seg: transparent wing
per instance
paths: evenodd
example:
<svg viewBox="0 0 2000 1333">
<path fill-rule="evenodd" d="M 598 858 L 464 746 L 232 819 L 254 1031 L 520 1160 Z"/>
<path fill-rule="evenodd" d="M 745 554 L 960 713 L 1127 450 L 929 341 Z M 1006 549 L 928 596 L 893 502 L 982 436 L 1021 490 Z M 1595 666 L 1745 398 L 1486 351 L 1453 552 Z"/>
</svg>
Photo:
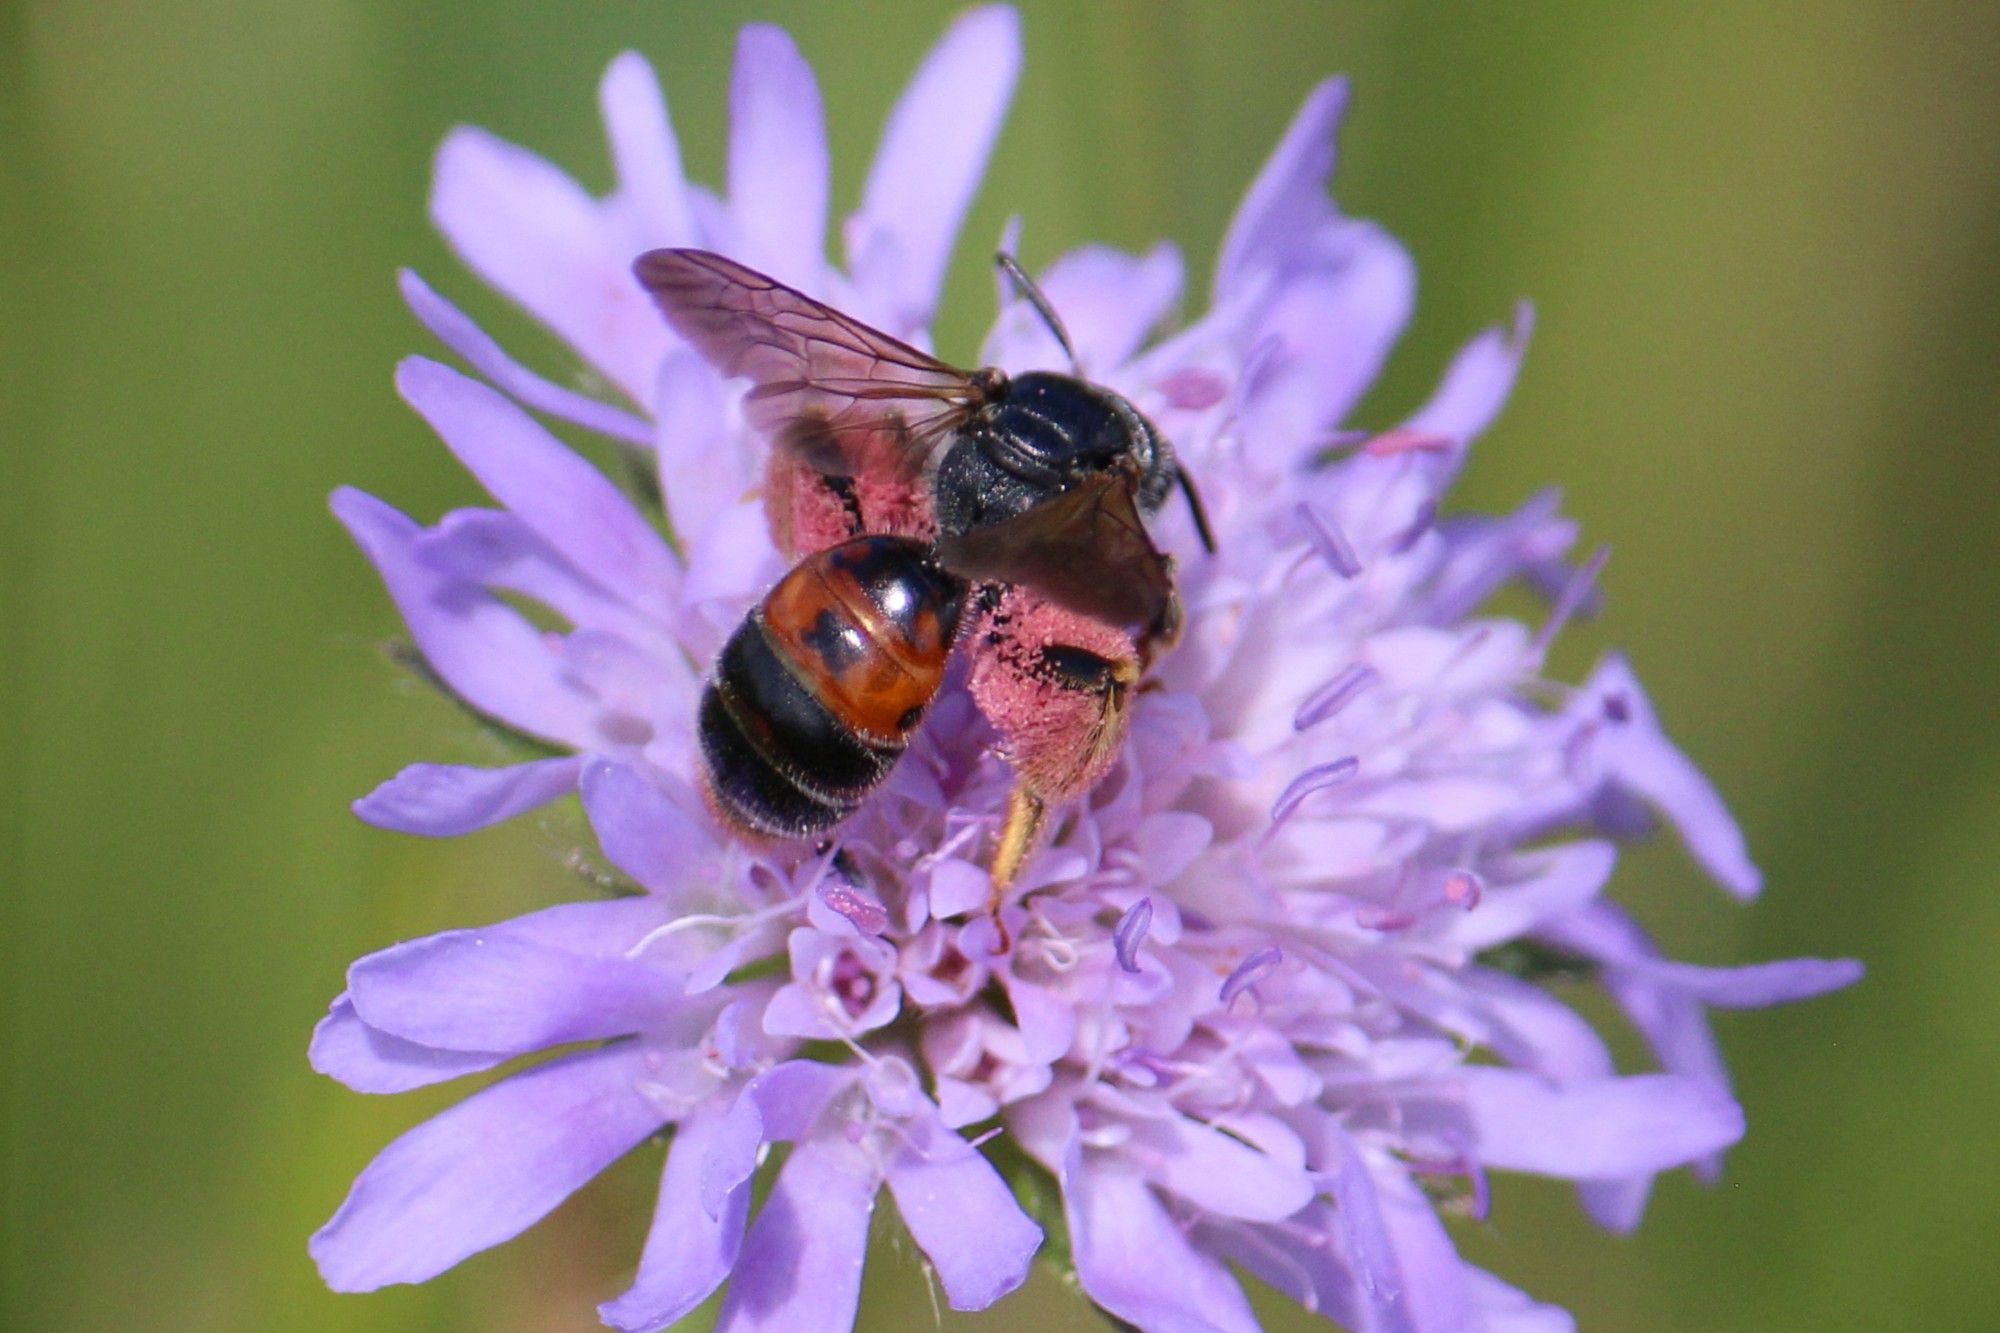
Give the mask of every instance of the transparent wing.
<svg viewBox="0 0 2000 1333">
<path fill-rule="evenodd" d="M 932 447 L 989 397 L 985 378 L 969 375 L 755 271 L 708 251 L 664 248 L 640 256 L 633 271 L 673 328 L 722 374 L 753 381 L 745 406 L 753 426 L 816 470 L 830 475 L 917 475 Z"/>
</svg>

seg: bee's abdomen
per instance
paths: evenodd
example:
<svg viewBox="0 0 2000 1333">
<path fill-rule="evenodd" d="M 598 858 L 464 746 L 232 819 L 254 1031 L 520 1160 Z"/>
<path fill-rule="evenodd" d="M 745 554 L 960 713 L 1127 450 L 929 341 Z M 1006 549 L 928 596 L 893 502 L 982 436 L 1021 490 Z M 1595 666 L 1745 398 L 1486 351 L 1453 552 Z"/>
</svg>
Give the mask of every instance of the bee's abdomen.
<svg viewBox="0 0 2000 1333">
<path fill-rule="evenodd" d="M 781 581 L 729 639 L 704 697 L 700 717 L 701 742 L 713 793 L 725 814 L 758 831 L 775 836 L 803 836 L 838 824 L 888 775 L 942 681 L 963 598 L 963 585 L 935 567 L 924 544 L 904 538 L 869 536 L 842 543 L 806 559 Z"/>
</svg>

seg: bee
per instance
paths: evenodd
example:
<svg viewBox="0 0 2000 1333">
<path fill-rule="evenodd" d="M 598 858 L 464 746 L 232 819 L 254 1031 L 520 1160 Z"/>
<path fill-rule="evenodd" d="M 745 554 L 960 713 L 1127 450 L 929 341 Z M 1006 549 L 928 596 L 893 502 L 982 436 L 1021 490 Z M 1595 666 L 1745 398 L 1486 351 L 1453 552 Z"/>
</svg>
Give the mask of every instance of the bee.
<svg viewBox="0 0 2000 1333">
<path fill-rule="evenodd" d="M 886 778 L 941 687 L 952 653 L 965 652 L 971 697 L 996 730 L 1015 780 L 991 862 L 995 906 L 1039 842 L 1050 811 L 1090 790 L 1118 757 L 1131 700 L 1149 663 L 1177 639 L 1182 619 L 1172 560 L 1155 546 L 1143 523 L 1179 487 L 1205 547 L 1214 548 L 1198 496 L 1164 436 L 1122 396 L 1077 374 L 958 369 L 746 267 L 707 251 L 665 248 L 640 256 L 633 269 L 671 326 L 723 376 L 749 379 L 745 416 L 772 443 L 764 499 L 774 540 L 795 565 L 733 631 L 703 692 L 698 728 L 710 799 L 722 819 L 749 837 L 774 840 L 824 836 Z M 999 259 L 1067 352 L 1070 344 L 1052 307 L 1009 256 Z"/>
</svg>

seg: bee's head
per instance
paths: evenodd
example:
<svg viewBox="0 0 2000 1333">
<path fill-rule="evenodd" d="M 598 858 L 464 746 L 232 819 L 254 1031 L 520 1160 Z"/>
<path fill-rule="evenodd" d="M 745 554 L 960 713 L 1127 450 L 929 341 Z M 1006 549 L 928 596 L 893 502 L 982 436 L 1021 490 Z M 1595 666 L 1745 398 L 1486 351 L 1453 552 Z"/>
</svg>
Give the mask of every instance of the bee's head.
<svg viewBox="0 0 2000 1333">
<path fill-rule="evenodd" d="M 1036 457 L 1036 462 L 1060 475 L 1072 478 L 1137 463 L 1141 475 L 1140 504 L 1148 514 L 1157 509 L 1176 480 L 1173 452 L 1164 437 L 1125 397 L 1111 390 L 1069 375 L 1037 371 L 1012 377 L 1005 392 L 1012 424 L 1020 428 L 1016 442 Z"/>
</svg>

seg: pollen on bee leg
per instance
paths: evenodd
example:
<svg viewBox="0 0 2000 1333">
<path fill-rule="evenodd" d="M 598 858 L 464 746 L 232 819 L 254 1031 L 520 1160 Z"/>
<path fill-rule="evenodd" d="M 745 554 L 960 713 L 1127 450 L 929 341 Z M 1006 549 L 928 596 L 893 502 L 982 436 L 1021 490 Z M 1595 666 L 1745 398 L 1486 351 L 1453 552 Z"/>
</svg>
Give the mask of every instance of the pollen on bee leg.
<svg viewBox="0 0 2000 1333">
<path fill-rule="evenodd" d="M 786 450 L 773 450 L 766 469 L 764 500 L 767 524 L 775 545 L 792 559 L 837 545 L 862 531 L 862 515 L 850 481 L 820 475 Z"/>
<path fill-rule="evenodd" d="M 1003 754 L 1016 773 L 1051 805 L 1062 805 L 1092 788 L 1116 759 L 1122 743 L 1128 695 L 1137 682 L 1137 655 L 1130 635 L 1017 588 L 1009 588 L 996 609 L 972 630 L 968 688 L 976 706 L 1001 736 Z"/>
</svg>

